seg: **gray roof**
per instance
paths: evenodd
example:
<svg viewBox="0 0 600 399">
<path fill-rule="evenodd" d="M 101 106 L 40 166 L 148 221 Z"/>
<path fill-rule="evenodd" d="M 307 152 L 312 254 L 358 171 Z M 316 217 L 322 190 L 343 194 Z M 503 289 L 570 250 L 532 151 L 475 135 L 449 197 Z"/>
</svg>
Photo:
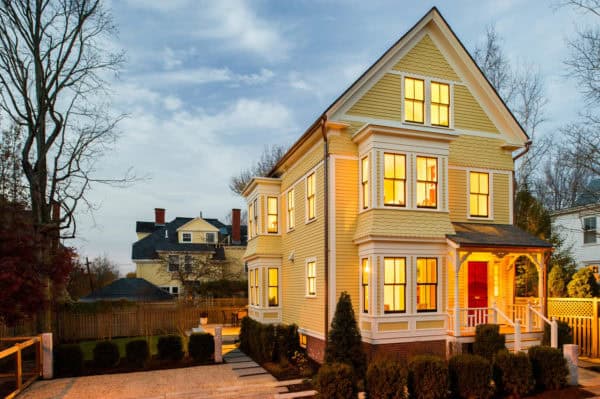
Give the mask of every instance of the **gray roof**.
<svg viewBox="0 0 600 399">
<path fill-rule="evenodd" d="M 533 235 L 513 225 L 499 224 L 473 223 L 452 223 L 455 230 L 455 234 L 447 235 L 448 239 L 461 246 L 494 247 L 523 247 L 546 248 L 551 248 L 552 244 Z"/>
<path fill-rule="evenodd" d="M 155 222 L 136 221 L 136 233 L 150 233 L 157 229 L 158 226 L 156 226 Z"/>
<path fill-rule="evenodd" d="M 579 195 L 576 201 L 575 206 L 583 206 L 588 205 L 595 204 L 600 202 L 600 179 L 594 179 L 588 184 L 583 193 Z"/>
<path fill-rule="evenodd" d="M 174 299 L 171 295 L 153 284 L 142 278 L 121 278 L 100 289 L 96 290 L 78 301 L 82 302 L 113 301 L 123 300 L 136 301 L 164 301 Z"/>
<path fill-rule="evenodd" d="M 194 219 L 178 217 L 162 226 L 158 226 L 151 234 L 136 242 L 132 246 L 132 260 L 154 259 L 158 258 L 157 251 L 204 252 L 215 252 L 215 244 L 206 244 L 178 243 L 177 229 L 183 225 Z"/>
</svg>

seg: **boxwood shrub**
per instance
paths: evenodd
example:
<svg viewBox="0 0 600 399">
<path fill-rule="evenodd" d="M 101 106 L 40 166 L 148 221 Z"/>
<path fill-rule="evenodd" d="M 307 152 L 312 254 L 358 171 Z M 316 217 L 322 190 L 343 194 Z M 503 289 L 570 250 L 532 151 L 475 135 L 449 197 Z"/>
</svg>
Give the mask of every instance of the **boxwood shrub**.
<svg viewBox="0 0 600 399">
<path fill-rule="evenodd" d="M 483 357 L 491 361 L 496 353 L 501 350 L 506 349 L 505 342 L 505 336 L 500 334 L 500 326 L 496 324 L 481 324 L 476 326 L 475 339 L 473 346 L 473 353 Z"/>
<path fill-rule="evenodd" d="M 558 389 L 566 385 L 567 377 L 569 373 L 566 360 L 560 350 L 554 348 L 542 346 L 535 346 L 528 349 L 528 353 L 531 364 L 536 387 L 539 391 L 546 390 L 551 390 Z"/>
<path fill-rule="evenodd" d="M 558 348 L 562 350 L 563 344 L 573 344 L 572 328 L 567 323 L 563 321 L 557 320 L 558 344 Z M 551 327 L 546 323 L 544 323 L 544 333 L 542 343 L 542 345 L 547 346 L 551 346 Z"/>
<path fill-rule="evenodd" d="M 491 363 L 485 358 L 477 355 L 461 354 L 451 358 L 449 362 L 449 375 L 451 390 L 455 396 L 463 398 L 473 398 L 486 399 L 492 396 L 493 392 L 491 374 Z"/>
<path fill-rule="evenodd" d="M 351 366 L 341 363 L 323 364 L 320 368 L 316 378 L 316 388 L 319 393 L 317 398 L 324 399 L 345 399 L 356 398 L 358 391 Z"/>
<path fill-rule="evenodd" d="M 501 351 L 496 354 L 494 361 L 494 380 L 496 384 L 496 389 L 497 393 L 504 396 L 521 397 L 525 395 L 531 391 L 534 385 L 531 363 L 527 355 L 521 352 L 515 354 L 507 351 Z"/>
<path fill-rule="evenodd" d="M 126 358 L 129 363 L 137 367 L 144 367 L 149 359 L 150 355 L 149 347 L 148 342 L 144 339 L 138 339 L 130 341 L 126 345 Z"/>
<path fill-rule="evenodd" d="M 292 325 L 276 324 L 278 325 L 260 323 L 246 316 L 241 322 L 240 339 L 240 350 L 259 362 L 268 361 L 279 361 L 282 359 L 291 360 L 295 352 L 300 350 L 297 326 L 293 324 Z"/>
<path fill-rule="evenodd" d="M 409 364 L 409 390 L 411 397 L 419 399 L 442 399 L 447 397 L 449 392 L 449 386 L 448 367 L 445 361 L 439 357 L 428 355 L 421 355 L 413 358 Z"/>
<path fill-rule="evenodd" d="M 183 349 L 182 338 L 178 335 L 168 335 L 159 337 L 157 346 L 159 359 L 164 360 L 172 360 L 177 361 L 182 359 L 184 355 Z"/>
<path fill-rule="evenodd" d="M 194 361 L 203 363 L 207 363 L 212 361 L 214 357 L 215 348 L 215 344 L 213 335 L 206 333 L 195 333 L 190 336 L 188 346 L 188 351 L 189 355 Z"/>
<path fill-rule="evenodd" d="M 96 367 L 103 368 L 110 368 L 115 366 L 119 363 L 120 357 L 119 350 L 117 345 L 111 341 L 99 341 L 95 346 L 93 350 L 93 360 Z"/>
<path fill-rule="evenodd" d="M 400 361 L 391 359 L 381 359 L 371 362 L 367 370 L 366 379 L 366 388 L 369 398 L 374 399 L 408 399 L 407 375 L 407 371 Z"/>
<path fill-rule="evenodd" d="M 82 374 L 84 369 L 84 356 L 81 347 L 77 344 L 63 344 L 56 347 L 54 351 L 54 370 L 57 377 L 65 377 L 78 376 Z"/>
</svg>

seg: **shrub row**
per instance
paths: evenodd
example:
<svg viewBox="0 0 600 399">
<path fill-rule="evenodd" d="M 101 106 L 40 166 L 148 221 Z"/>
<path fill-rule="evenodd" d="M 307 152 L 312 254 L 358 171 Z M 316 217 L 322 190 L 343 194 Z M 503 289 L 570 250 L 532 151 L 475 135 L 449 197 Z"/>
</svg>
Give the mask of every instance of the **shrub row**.
<svg viewBox="0 0 600 399">
<path fill-rule="evenodd" d="M 264 324 L 256 321 L 248 317 L 244 317 L 241 322 L 240 339 L 240 350 L 259 362 L 272 361 L 278 362 L 283 359 L 291 360 L 296 351 L 300 351 L 297 326 L 294 324 L 290 325 L 278 324 Z"/>
<path fill-rule="evenodd" d="M 565 360 L 560 350 L 547 347 L 531 347 L 528 354 L 520 353 L 514 354 L 504 350 L 497 352 L 491 361 L 479 355 L 463 354 L 452 357 L 448 363 L 436 356 L 417 356 L 410 361 L 407 366 L 397 360 L 384 359 L 372 362 L 367 370 L 366 385 L 368 397 L 373 399 L 394 398 L 441 399 L 449 397 L 451 393 L 456 397 L 467 398 L 489 398 L 494 395 L 520 397 L 532 391 L 534 387 L 539 391 L 557 389 L 565 385 L 568 372 Z M 322 366 L 317 376 L 316 383 L 321 398 L 330 398 L 355 397 L 356 389 L 355 381 L 348 366 L 335 363 Z M 336 392 L 343 391 L 342 397 Z"/>
<path fill-rule="evenodd" d="M 56 376 L 62 377 L 82 375 L 84 368 L 84 356 L 81 347 L 77 344 L 64 344 L 58 346 L 55 350 L 54 360 Z M 215 347 L 213 335 L 206 333 L 200 333 L 190 335 L 188 347 L 189 356 L 196 362 L 208 363 L 213 360 Z M 99 341 L 93 349 L 93 363 L 96 368 L 107 369 L 117 366 L 120 360 L 119 347 L 112 341 Z M 157 347 L 159 360 L 180 361 L 184 355 L 182 338 L 177 335 L 160 336 Z M 141 368 L 145 367 L 150 357 L 149 343 L 144 339 L 138 339 L 128 342 L 125 349 L 127 362 L 134 367 Z"/>
</svg>

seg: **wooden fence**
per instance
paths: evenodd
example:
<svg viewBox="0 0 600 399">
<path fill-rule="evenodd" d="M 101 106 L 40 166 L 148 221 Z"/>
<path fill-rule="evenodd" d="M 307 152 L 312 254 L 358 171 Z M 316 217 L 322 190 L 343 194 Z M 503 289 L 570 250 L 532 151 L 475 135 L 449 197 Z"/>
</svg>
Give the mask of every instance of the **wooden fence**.
<svg viewBox="0 0 600 399">
<path fill-rule="evenodd" d="M 573 336 L 573 343 L 579 346 L 580 355 L 591 357 L 600 357 L 600 324 L 598 309 L 599 299 L 597 298 L 582 299 L 576 298 L 548 298 L 548 318 L 556 317 L 556 319 L 568 323 L 572 330 Z"/>
<path fill-rule="evenodd" d="M 6 399 L 12 399 L 42 375 L 42 359 L 41 336 L 25 337 L 6 338 L 0 339 L 0 343 L 3 347 L 9 344 L 9 347 L 0 351 L 0 393 Z M 9 358 L 14 356 L 14 362 Z"/>
<path fill-rule="evenodd" d="M 224 299 L 214 299 L 188 304 L 179 302 L 157 303 L 136 303 L 104 308 L 100 311 L 84 311 L 64 310 L 58 311 L 55 315 L 55 326 L 53 331 L 59 341 L 63 342 L 85 340 L 109 339 L 114 337 L 143 336 L 183 332 L 199 325 L 200 315 L 204 312 L 208 312 L 208 323 L 229 324 L 236 322 L 239 310 L 245 310 L 247 303 L 247 298 L 228 298 Z M 25 331 L 33 335 L 37 333 L 35 318 L 13 327 L 0 326 L 0 337 L 7 337 L 14 336 Z"/>
</svg>

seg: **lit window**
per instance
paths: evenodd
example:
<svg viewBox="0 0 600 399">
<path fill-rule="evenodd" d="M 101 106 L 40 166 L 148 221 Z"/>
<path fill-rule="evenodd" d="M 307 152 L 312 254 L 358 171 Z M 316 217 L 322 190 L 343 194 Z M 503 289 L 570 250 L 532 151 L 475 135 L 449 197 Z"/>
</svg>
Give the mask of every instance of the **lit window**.
<svg viewBox="0 0 600 399">
<path fill-rule="evenodd" d="M 254 207 L 254 203 L 250 203 L 249 205 L 248 214 L 248 233 L 250 239 L 254 236 L 254 214 L 255 210 Z"/>
<path fill-rule="evenodd" d="M 394 206 L 405 206 L 406 169 L 406 159 L 405 155 L 395 154 L 390 154 L 386 153 L 384 156 L 384 204 Z"/>
<path fill-rule="evenodd" d="M 449 110 L 450 106 L 449 89 L 449 85 L 447 84 L 432 82 L 431 85 L 431 124 L 439 126 L 449 126 Z"/>
<path fill-rule="evenodd" d="M 404 86 L 405 121 L 411 122 L 424 123 L 424 80 L 405 77 Z"/>
<path fill-rule="evenodd" d="M 169 255 L 168 260 L 168 271 L 171 272 L 175 272 L 179 271 L 179 256 L 177 255 Z"/>
<path fill-rule="evenodd" d="M 406 283 L 406 258 L 384 258 L 384 313 L 400 313 L 406 311 L 405 295 Z"/>
<path fill-rule="evenodd" d="M 369 274 L 370 272 L 369 259 L 365 257 L 362 261 L 362 290 L 363 302 L 362 311 L 367 314 L 369 310 Z"/>
<path fill-rule="evenodd" d="M 258 297 L 258 269 L 252 269 L 249 271 L 250 277 L 249 275 L 250 289 L 250 304 L 253 305 L 257 305 L 259 304 Z"/>
<path fill-rule="evenodd" d="M 417 157 L 417 207 L 426 208 L 437 208 L 437 158 L 425 157 Z"/>
<path fill-rule="evenodd" d="M 259 215 L 258 201 L 256 198 L 254 201 L 254 215 L 253 213 L 254 219 L 254 227 L 253 236 L 257 236 L 258 234 L 258 213 Z"/>
<path fill-rule="evenodd" d="M 183 232 L 185 233 L 182 233 L 182 242 L 187 243 L 191 243 L 192 241 L 192 233 L 187 232 Z"/>
<path fill-rule="evenodd" d="M 592 243 L 596 243 L 597 242 L 596 221 L 596 217 L 587 217 L 583 219 L 584 229 L 584 244 Z"/>
<path fill-rule="evenodd" d="M 185 272 L 190 273 L 192 270 L 193 261 L 191 255 L 185 255 L 184 258 L 184 268 Z"/>
<path fill-rule="evenodd" d="M 206 233 L 205 235 L 207 244 L 208 243 L 214 243 L 215 241 L 215 233 Z"/>
<path fill-rule="evenodd" d="M 295 214 L 294 193 L 294 189 L 291 189 L 287 194 L 287 224 L 288 230 L 290 230 L 294 229 L 295 225 Z"/>
<path fill-rule="evenodd" d="M 308 220 L 313 220 L 316 216 L 316 211 L 315 207 L 316 205 L 315 200 L 316 184 L 315 177 L 315 173 L 311 173 L 307 178 L 307 212 Z"/>
<path fill-rule="evenodd" d="M 488 209 L 489 207 L 489 175 L 486 173 L 474 172 L 470 172 L 470 216 L 479 217 L 488 217 L 489 213 Z"/>
<path fill-rule="evenodd" d="M 417 258 L 417 312 L 433 312 L 437 311 L 437 258 Z"/>
<path fill-rule="evenodd" d="M 277 197 L 267 197 L 267 221 L 268 225 L 267 229 L 268 233 L 278 233 L 278 201 Z"/>
<path fill-rule="evenodd" d="M 369 206 L 369 199 L 370 195 L 369 190 L 369 176 L 370 172 L 369 163 L 369 157 L 364 157 L 361 162 L 361 174 L 362 196 L 362 205 L 363 209 L 367 209 Z"/>
<path fill-rule="evenodd" d="M 278 285 L 279 287 L 278 278 L 278 268 L 268 268 L 268 290 L 269 306 L 274 307 L 278 306 Z"/>
<path fill-rule="evenodd" d="M 300 347 L 305 348 L 306 348 L 307 344 L 307 336 L 305 334 L 299 333 L 299 343 Z"/>
<path fill-rule="evenodd" d="M 316 262 L 315 261 L 311 261 L 306 264 L 307 285 L 307 295 L 311 296 L 315 296 L 316 294 Z"/>
</svg>

